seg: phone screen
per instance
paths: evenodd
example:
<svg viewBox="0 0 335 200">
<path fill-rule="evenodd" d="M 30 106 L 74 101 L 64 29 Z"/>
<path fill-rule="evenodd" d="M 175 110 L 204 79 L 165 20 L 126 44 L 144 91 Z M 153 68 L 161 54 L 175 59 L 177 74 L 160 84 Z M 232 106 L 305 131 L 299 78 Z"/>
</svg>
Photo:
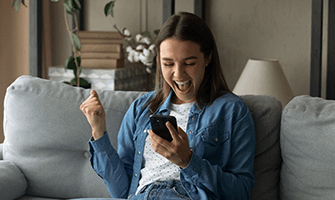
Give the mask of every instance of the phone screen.
<svg viewBox="0 0 335 200">
<path fill-rule="evenodd" d="M 156 115 L 152 115 L 151 117 L 150 115 L 150 120 L 153 132 L 161 137 L 166 140 L 170 142 L 173 140 L 171 135 L 168 129 L 165 124 L 168 121 L 173 125 L 176 130 L 177 130 L 177 124 L 176 119 L 174 116 Z"/>
</svg>

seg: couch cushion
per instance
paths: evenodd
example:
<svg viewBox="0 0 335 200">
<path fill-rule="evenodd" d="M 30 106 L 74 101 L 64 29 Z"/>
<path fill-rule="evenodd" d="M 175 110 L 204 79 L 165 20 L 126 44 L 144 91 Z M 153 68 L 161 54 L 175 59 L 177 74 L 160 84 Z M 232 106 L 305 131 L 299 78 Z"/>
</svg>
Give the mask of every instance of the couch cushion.
<svg viewBox="0 0 335 200">
<path fill-rule="evenodd" d="M 84 115 L 79 108 L 81 104 L 90 94 L 90 90 L 69 86 L 65 84 L 27 76 L 22 76 L 15 81 L 7 90 L 4 106 L 4 132 L 5 136 L 4 147 L 4 159 L 13 163 L 21 170 L 28 182 L 27 195 L 43 197 L 58 198 L 101 197 L 110 197 L 107 189 L 102 179 L 98 177 L 91 167 L 89 161 L 90 155 L 88 151 L 88 141 L 91 136 L 91 129 Z M 98 91 L 99 96 L 106 112 L 107 128 L 112 144 L 116 147 L 116 139 L 120 124 L 125 113 L 132 101 L 144 93 L 136 92 L 106 91 Z"/>
<path fill-rule="evenodd" d="M 255 152 L 254 169 L 255 183 L 251 191 L 250 199 L 259 200 L 275 200 L 280 198 L 278 196 L 279 192 L 279 176 L 281 163 L 280 146 L 279 142 L 280 126 L 282 107 L 280 101 L 279 101 L 273 97 L 267 96 L 262 96 L 247 95 L 241 96 L 248 106 L 254 121 L 256 133 L 255 137 L 256 141 Z"/>
<path fill-rule="evenodd" d="M 27 187 L 27 182 L 24 176 L 21 172 L 18 167 L 17 167 L 13 164 L 7 161 L 0 161 L 0 199 L 3 200 L 10 200 L 15 199 L 23 195 L 24 194 Z"/>
<path fill-rule="evenodd" d="M 280 186 L 282 199 L 307 200 L 311 200 L 334 199 L 335 195 L 335 101 L 331 100 L 325 100 L 321 98 L 306 96 L 300 96 L 293 99 L 285 108 L 282 115 L 281 134 L 281 145 L 283 161 L 281 173 L 281 182 Z"/>
</svg>

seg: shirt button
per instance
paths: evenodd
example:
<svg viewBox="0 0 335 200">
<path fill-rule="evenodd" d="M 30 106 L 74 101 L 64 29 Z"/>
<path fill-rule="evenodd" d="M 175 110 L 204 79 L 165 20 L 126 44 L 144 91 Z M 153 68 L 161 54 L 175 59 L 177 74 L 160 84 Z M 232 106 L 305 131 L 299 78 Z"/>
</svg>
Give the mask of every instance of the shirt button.
<svg viewBox="0 0 335 200">
<path fill-rule="evenodd" d="M 85 152 L 84 155 L 87 159 L 88 158 L 90 157 L 90 153 L 89 152 Z"/>
<path fill-rule="evenodd" d="M 142 132 L 146 133 L 148 131 L 146 129 Z"/>
<path fill-rule="evenodd" d="M 140 151 L 137 152 L 140 156 L 141 152 Z"/>
<path fill-rule="evenodd" d="M 189 134 L 192 134 L 192 131 L 189 131 Z"/>
<path fill-rule="evenodd" d="M 215 141 L 218 142 L 218 138 L 215 138 Z"/>
<path fill-rule="evenodd" d="M 139 175 L 135 174 L 133 175 L 136 177 Z"/>
<path fill-rule="evenodd" d="M 195 120 L 195 118 L 193 117 L 190 119 Z"/>
</svg>

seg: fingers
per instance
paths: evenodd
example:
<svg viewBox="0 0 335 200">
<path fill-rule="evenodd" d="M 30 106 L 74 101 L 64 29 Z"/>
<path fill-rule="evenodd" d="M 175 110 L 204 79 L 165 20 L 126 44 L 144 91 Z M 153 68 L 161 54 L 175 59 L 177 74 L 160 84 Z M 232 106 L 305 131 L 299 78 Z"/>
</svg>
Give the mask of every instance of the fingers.
<svg viewBox="0 0 335 200">
<path fill-rule="evenodd" d="M 90 92 L 90 96 L 81 104 L 80 108 L 84 114 L 101 114 L 103 109 L 97 93 L 93 88 Z"/>
<path fill-rule="evenodd" d="M 149 130 L 148 133 L 149 133 L 151 142 L 155 145 L 155 144 L 159 144 L 163 146 L 169 146 L 170 142 L 169 142 L 166 140 L 162 138 L 158 135 L 156 134 L 151 130 Z"/>
<path fill-rule="evenodd" d="M 190 161 L 190 160 L 192 153 L 190 150 L 188 142 L 187 134 L 178 127 L 179 133 L 181 134 L 177 134 L 177 132 L 174 128 L 171 123 L 166 124 L 171 133 L 172 137 L 174 137 L 173 141 L 172 142 L 168 142 L 168 141 L 155 134 L 152 130 L 149 130 L 150 140 L 152 144 L 151 145 L 154 151 L 163 156 L 175 164 L 182 168 L 186 167 Z"/>
<path fill-rule="evenodd" d="M 178 126 L 177 129 L 178 127 L 178 133 L 180 134 L 178 134 L 183 140 L 187 140 L 188 142 L 188 137 L 186 133 Z"/>
<path fill-rule="evenodd" d="M 168 121 L 167 121 L 165 125 L 168 129 L 173 139 L 177 138 L 178 136 L 178 135 L 177 131 L 172 124 Z"/>
<path fill-rule="evenodd" d="M 167 123 L 166 121 L 166 127 L 168 128 L 173 139 L 174 141 L 175 139 L 178 140 L 180 138 L 184 140 L 187 140 L 188 138 L 186 133 L 178 126 L 177 129 L 177 131 L 172 124 L 168 121 Z"/>
<path fill-rule="evenodd" d="M 95 97 L 99 98 L 97 93 L 93 88 L 90 92 L 90 97 Z"/>
<path fill-rule="evenodd" d="M 166 146 L 169 146 L 170 144 L 171 143 L 167 141 L 156 134 L 151 130 L 148 131 L 150 137 L 151 145 L 155 152 L 156 152 L 164 156 L 168 156 L 167 155 L 168 150 Z"/>
</svg>

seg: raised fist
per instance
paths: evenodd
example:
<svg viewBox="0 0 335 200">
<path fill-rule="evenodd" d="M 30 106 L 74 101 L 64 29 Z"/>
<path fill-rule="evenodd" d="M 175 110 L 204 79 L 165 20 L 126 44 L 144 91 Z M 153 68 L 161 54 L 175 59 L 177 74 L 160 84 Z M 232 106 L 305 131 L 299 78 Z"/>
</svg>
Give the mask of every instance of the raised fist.
<svg viewBox="0 0 335 200">
<path fill-rule="evenodd" d="M 92 129 L 92 135 L 95 140 L 96 140 L 103 136 L 106 131 L 106 127 L 105 112 L 103 106 L 102 106 L 97 93 L 94 89 L 92 89 L 89 97 L 84 101 L 80 107 L 81 110 L 85 115 Z"/>
</svg>

